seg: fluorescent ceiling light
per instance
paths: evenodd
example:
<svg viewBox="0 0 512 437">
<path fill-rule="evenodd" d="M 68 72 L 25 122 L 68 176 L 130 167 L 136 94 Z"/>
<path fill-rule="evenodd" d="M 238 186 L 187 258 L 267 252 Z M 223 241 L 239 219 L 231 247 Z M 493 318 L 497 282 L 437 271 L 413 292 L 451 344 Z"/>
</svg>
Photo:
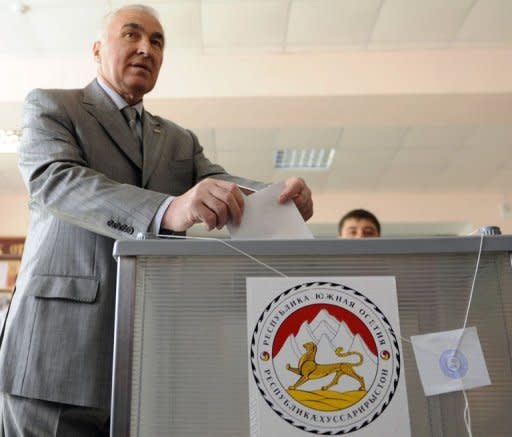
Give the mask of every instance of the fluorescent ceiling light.
<svg viewBox="0 0 512 437">
<path fill-rule="evenodd" d="M 316 148 L 312 149 L 279 149 L 274 152 L 274 168 L 281 169 L 317 170 L 325 170 L 330 167 L 335 153 L 335 149 Z"/>
</svg>

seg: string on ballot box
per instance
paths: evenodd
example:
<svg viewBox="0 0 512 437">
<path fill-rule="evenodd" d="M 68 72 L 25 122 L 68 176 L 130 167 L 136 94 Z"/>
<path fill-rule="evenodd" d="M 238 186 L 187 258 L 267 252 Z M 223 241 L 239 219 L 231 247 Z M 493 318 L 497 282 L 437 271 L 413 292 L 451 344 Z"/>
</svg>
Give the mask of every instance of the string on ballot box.
<svg viewBox="0 0 512 437">
<path fill-rule="evenodd" d="M 210 237 L 195 237 L 187 236 L 173 235 L 157 234 L 157 237 L 169 239 L 199 240 L 212 241 L 220 242 L 221 243 L 233 250 L 250 259 L 256 263 L 266 268 L 280 276 L 287 278 L 288 276 L 271 266 L 258 259 L 244 251 L 230 244 L 226 241 L 222 239 L 218 238 Z"/>
<path fill-rule="evenodd" d="M 171 239 L 196 240 L 211 241 L 215 241 L 220 243 L 280 276 L 286 278 L 290 277 L 277 269 L 253 256 L 239 248 L 229 243 L 224 239 L 212 237 L 197 237 L 173 235 L 157 234 L 156 236 L 160 238 Z M 466 308 L 463 326 L 463 333 L 467 326 L 468 319 L 473 299 L 475 286 L 483 247 L 484 235 L 483 232 L 481 235 L 477 258 L 470 291 Z M 464 404 L 463 417 L 466 430 L 469 437 L 472 437 L 471 418 L 469 403 L 465 388 L 462 389 L 464 400 Z M 412 344 L 410 340 L 400 335 L 401 341 Z M 462 335 L 456 349 L 458 350 L 462 340 Z M 478 230 L 469 234 L 469 236 L 479 231 Z"/>
<path fill-rule="evenodd" d="M 461 344 L 465 328 L 466 330 L 470 310 L 474 294 L 475 285 L 481 258 L 482 251 L 483 247 L 484 235 L 485 234 L 481 233 L 480 238 L 480 242 L 476 264 L 471 287 L 464 320 L 462 334 L 456 349 L 457 350 L 459 349 Z M 472 437 L 471 419 L 470 408 L 468 399 L 466 391 L 463 386 L 462 390 L 463 394 L 465 403 L 463 416 L 464 418 L 464 423 L 469 437 Z"/>
</svg>

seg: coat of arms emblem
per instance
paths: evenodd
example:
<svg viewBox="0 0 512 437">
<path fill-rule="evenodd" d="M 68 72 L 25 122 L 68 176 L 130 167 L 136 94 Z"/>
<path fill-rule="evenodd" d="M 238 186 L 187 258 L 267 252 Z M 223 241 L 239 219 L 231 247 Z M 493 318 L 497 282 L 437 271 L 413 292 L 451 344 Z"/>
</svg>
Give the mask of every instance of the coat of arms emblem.
<svg viewBox="0 0 512 437">
<path fill-rule="evenodd" d="M 253 330 L 250 348 L 251 370 L 258 389 L 268 405 L 284 420 L 302 430 L 323 435 L 343 435 L 362 428 L 376 419 L 391 402 L 400 378 L 401 360 L 399 348 L 395 333 L 385 314 L 364 294 L 345 285 L 327 282 L 312 282 L 298 285 L 285 291 L 272 300 L 261 314 Z"/>
</svg>

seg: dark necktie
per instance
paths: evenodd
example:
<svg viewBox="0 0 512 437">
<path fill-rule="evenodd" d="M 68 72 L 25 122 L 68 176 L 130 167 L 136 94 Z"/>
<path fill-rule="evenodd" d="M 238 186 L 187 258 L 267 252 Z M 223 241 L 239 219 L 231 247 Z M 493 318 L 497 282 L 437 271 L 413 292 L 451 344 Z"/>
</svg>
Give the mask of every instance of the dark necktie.
<svg viewBox="0 0 512 437">
<path fill-rule="evenodd" d="M 142 140 L 137 129 L 137 121 L 138 113 L 135 108 L 130 106 L 125 106 L 121 111 L 129 126 L 132 133 L 140 146 L 142 146 Z"/>
</svg>

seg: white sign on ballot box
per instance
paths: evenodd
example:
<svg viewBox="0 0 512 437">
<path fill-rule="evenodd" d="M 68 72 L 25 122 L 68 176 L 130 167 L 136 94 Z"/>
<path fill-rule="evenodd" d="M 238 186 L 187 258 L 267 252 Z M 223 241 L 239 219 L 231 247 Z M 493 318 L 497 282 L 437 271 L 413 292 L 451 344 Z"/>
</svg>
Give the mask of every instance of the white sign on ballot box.
<svg viewBox="0 0 512 437">
<path fill-rule="evenodd" d="M 410 436 L 410 428 L 403 359 L 401 348 L 395 277 L 379 277 L 275 278 L 247 278 L 247 302 L 249 346 L 249 381 L 251 425 L 251 437 L 292 437 L 316 434 L 327 435 L 350 435 L 356 437 L 368 437 L 377 435 Z"/>
</svg>

